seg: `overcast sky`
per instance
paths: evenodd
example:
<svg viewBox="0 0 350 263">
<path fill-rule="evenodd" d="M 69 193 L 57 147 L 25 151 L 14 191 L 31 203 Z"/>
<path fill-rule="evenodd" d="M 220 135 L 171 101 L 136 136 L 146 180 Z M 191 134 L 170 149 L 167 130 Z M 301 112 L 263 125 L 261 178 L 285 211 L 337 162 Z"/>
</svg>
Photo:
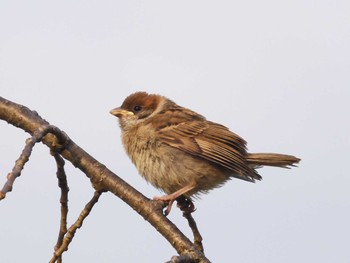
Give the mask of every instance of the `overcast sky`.
<svg viewBox="0 0 350 263">
<path fill-rule="evenodd" d="M 211 120 L 225 125 L 247 140 L 249 152 L 276 152 L 296 155 L 303 159 L 299 167 L 291 169 L 263 168 L 259 170 L 264 179 L 256 184 L 234 180 L 196 201 L 197 210 L 194 215 L 203 237 L 206 255 L 213 262 L 267 262 L 272 263 L 319 262 L 350 262 L 350 228 L 350 175 L 348 171 L 350 148 L 349 100 L 350 96 L 350 4 L 349 0 L 237 1 L 43 1 L 0 0 L 0 95 L 37 111 L 46 120 L 62 129 L 80 146 L 148 197 L 162 194 L 140 177 L 121 147 L 119 126 L 109 110 L 120 105 L 125 97 L 135 91 L 142 90 L 167 96 L 179 104 L 201 113 Z M 51 257 L 59 226 L 59 193 L 53 160 L 45 146 L 38 145 L 11 193 L 0 203 L 0 262 L 48 262 Z M 164 262 L 176 253 L 166 240 L 136 213 L 113 195 L 108 193 L 103 195 L 64 255 L 64 262 Z M 29 135 L 1 121 L 0 156 L 0 181 L 1 187 Z M 85 175 L 68 163 L 67 170 L 70 189 L 69 224 L 73 223 L 93 192 Z M 168 217 L 192 239 L 190 231 L 177 208 Z"/>
</svg>

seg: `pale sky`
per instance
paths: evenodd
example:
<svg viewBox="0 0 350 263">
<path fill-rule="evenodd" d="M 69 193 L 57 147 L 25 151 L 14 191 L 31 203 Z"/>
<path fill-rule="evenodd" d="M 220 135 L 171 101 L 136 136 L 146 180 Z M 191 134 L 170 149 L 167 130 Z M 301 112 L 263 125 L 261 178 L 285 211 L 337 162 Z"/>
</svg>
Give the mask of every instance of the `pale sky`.
<svg viewBox="0 0 350 263">
<path fill-rule="evenodd" d="M 292 154 L 302 158 L 299 167 L 291 169 L 263 168 L 259 170 L 264 179 L 254 184 L 234 179 L 195 202 L 198 210 L 193 214 L 203 237 L 206 255 L 213 262 L 267 263 L 324 262 L 349 262 L 350 227 L 350 177 L 348 170 L 350 151 L 349 101 L 350 97 L 350 2 L 337 0 L 267 1 L 43 1 L 17 1 L 1 0 L 0 5 L 0 96 L 25 105 L 36 111 L 46 120 L 62 129 L 80 146 L 149 198 L 161 194 L 141 178 L 122 148 L 118 124 L 108 110 L 120 105 L 128 94 L 140 90 L 165 95 L 181 105 L 196 111 L 213 121 L 223 124 L 247 140 L 249 152 L 274 152 Z M 48 262 L 56 242 L 59 224 L 59 191 L 55 174 L 55 165 L 47 147 L 40 144 L 35 147 L 31 158 L 13 190 L 0 205 L 0 262 Z M 164 262 L 177 253 L 167 241 L 136 213 L 112 194 L 103 195 L 64 255 L 64 262 Z M 6 177 L 20 153 L 29 134 L 0 121 L 0 188 L 5 183 Z M 68 163 L 66 167 L 70 189 L 69 225 L 73 223 L 93 192 L 85 175 Z M 191 233 L 179 210 L 174 208 L 169 218 L 192 239 Z"/>
</svg>

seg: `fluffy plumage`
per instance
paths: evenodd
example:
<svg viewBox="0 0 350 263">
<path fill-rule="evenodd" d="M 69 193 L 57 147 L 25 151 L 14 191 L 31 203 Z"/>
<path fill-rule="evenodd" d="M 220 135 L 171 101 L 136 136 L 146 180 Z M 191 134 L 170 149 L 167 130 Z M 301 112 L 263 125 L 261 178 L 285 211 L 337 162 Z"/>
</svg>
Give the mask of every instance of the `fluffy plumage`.
<svg viewBox="0 0 350 263">
<path fill-rule="evenodd" d="M 139 172 L 145 179 L 156 187 L 162 189 L 167 195 L 156 199 L 170 201 L 167 212 L 169 212 L 172 202 L 181 196 L 190 201 L 191 196 L 206 192 L 221 185 L 233 177 L 253 182 L 262 178 L 254 168 L 266 165 L 287 168 L 297 163 L 301 160 L 291 155 L 264 153 L 256 153 L 252 154 L 247 152 L 245 140 L 222 125 L 207 120 L 201 115 L 180 106 L 163 96 L 150 94 L 143 92 L 136 92 L 125 99 L 121 107 L 111 110 L 112 114 L 119 118 L 120 125 L 122 132 L 122 141 L 127 153 L 137 168 Z"/>
</svg>

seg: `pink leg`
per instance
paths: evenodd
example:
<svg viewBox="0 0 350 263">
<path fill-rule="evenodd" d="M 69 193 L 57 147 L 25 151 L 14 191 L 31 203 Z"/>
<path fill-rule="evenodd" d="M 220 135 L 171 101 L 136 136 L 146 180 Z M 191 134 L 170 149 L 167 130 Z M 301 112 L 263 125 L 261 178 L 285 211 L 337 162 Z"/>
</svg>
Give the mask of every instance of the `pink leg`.
<svg viewBox="0 0 350 263">
<path fill-rule="evenodd" d="M 154 197 L 153 200 L 169 201 L 167 202 L 169 202 L 166 211 L 165 209 L 165 214 L 166 216 L 170 213 L 173 202 L 180 196 L 190 191 L 195 188 L 196 184 L 195 183 L 191 183 L 193 184 L 190 184 L 169 195 L 160 196 L 158 197 Z"/>
</svg>

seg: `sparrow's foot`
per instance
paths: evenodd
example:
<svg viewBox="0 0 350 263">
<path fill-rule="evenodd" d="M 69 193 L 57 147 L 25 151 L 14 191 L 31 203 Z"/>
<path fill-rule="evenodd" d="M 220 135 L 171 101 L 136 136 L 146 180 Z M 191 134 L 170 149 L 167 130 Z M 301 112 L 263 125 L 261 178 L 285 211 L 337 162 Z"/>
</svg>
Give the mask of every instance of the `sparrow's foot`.
<svg viewBox="0 0 350 263">
<path fill-rule="evenodd" d="M 182 212 L 190 214 L 193 213 L 196 209 L 194 204 L 190 198 L 183 196 L 181 196 L 176 199 L 177 203 L 177 207 L 179 207 Z"/>
<path fill-rule="evenodd" d="M 165 201 L 169 202 L 164 214 L 166 216 L 170 213 L 173 202 L 179 198 L 179 197 L 195 188 L 196 187 L 196 183 L 194 180 L 191 184 L 187 185 L 184 187 L 171 194 L 158 197 L 154 197 L 153 200 L 156 200 Z M 192 204 L 192 209 L 194 212 L 194 206 L 191 200 L 188 201 Z M 186 205 L 189 206 L 191 205 Z M 189 199 L 188 197 L 187 199 Z"/>
<path fill-rule="evenodd" d="M 158 196 L 153 198 L 153 200 L 168 202 L 168 204 L 165 211 L 164 210 L 164 215 L 166 216 L 170 213 L 173 203 L 174 202 L 176 198 L 175 199 L 173 195 L 166 195 L 162 196 Z"/>
</svg>

